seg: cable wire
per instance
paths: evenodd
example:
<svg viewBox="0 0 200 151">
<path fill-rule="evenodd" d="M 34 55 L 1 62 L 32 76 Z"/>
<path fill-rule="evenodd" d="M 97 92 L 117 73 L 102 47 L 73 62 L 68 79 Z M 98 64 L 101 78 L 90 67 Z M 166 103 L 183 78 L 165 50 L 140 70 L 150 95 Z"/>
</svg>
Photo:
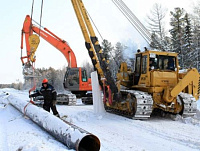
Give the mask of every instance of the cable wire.
<svg viewBox="0 0 200 151">
<path fill-rule="evenodd" d="M 42 0 L 41 5 L 41 11 L 40 18 L 40 22 L 39 35 L 40 36 L 41 25 L 42 17 L 43 4 L 43 0 Z"/>
<path fill-rule="evenodd" d="M 44 29 L 45 28 L 41 25 L 39 24 L 41 23 L 39 23 L 33 19 L 31 20 L 38 25 L 40 27 Z"/>
<path fill-rule="evenodd" d="M 144 25 L 140 22 L 140 21 L 133 13 L 122 0 L 120 0 L 121 2 L 128 11 L 135 19 L 135 20 L 145 32 L 148 37 L 152 37 L 149 35 L 151 35 Z"/>
<path fill-rule="evenodd" d="M 120 3 L 119 1 L 119 5 L 121 5 L 120 8 L 126 13 L 130 20 L 134 22 L 137 27 L 148 40 L 152 39 L 149 37 L 151 37 L 149 32 L 139 20 L 132 12 L 126 5 L 122 0 L 121 1 Z"/>
<path fill-rule="evenodd" d="M 31 23 L 32 21 L 33 12 L 34 4 L 34 0 L 32 2 L 31 17 Z M 29 35 L 31 32 L 31 25 L 29 28 Z"/>
<path fill-rule="evenodd" d="M 126 5 L 121 2 L 123 1 L 119 2 L 115 1 L 116 2 L 118 6 L 117 6 L 124 15 L 135 28 L 141 35 L 146 41 L 147 39 L 148 44 L 150 42 L 148 42 L 150 39 L 146 30 L 145 29 L 145 28 L 142 24 L 137 18 L 129 9 Z"/>
<path fill-rule="evenodd" d="M 90 19 L 95 27 L 95 28 L 99 34 L 102 40 L 104 40 L 104 39 L 101 34 L 97 27 L 92 18 L 89 14 L 87 10 L 86 11 Z"/>
<path fill-rule="evenodd" d="M 118 0 L 112 0 L 112 1 L 121 12 L 128 20 L 140 34 L 145 40 L 148 44 L 150 44 L 151 38 L 150 34 L 149 32 L 139 20 L 126 5 L 122 0 L 116 1 Z"/>
</svg>

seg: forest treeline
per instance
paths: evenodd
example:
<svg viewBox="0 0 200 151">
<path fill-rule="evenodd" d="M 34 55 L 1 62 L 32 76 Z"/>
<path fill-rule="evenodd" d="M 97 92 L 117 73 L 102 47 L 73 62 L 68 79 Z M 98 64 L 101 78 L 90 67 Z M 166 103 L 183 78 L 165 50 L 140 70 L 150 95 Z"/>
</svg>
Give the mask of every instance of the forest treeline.
<svg viewBox="0 0 200 151">
<path fill-rule="evenodd" d="M 168 10 L 158 3 L 154 4 L 154 5 L 147 17 L 148 26 L 147 28 L 151 37 L 151 41 L 147 47 L 148 49 L 162 51 L 166 51 L 175 52 L 179 54 L 179 62 L 180 68 L 189 68 L 193 67 L 198 69 L 200 73 L 200 1 L 199 4 L 194 7 L 192 12 L 188 13 L 185 9 L 177 7 L 170 11 L 170 14 L 167 14 Z M 106 59 L 109 63 L 109 67 L 111 72 L 114 79 L 119 68 L 121 62 L 127 62 L 129 67 L 134 71 L 134 55 L 138 48 L 133 49 L 123 43 L 119 42 L 113 45 L 109 40 L 104 40 L 101 44 Z M 36 79 L 37 87 L 41 87 L 41 82 L 43 78 L 47 78 L 52 85 L 54 85 L 55 89 L 59 91 L 63 91 L 63 81 L 66 70 L 66 67 L 57 70 L 51 67 L 47 69 L 44 68 L 40 69 L 35 69 L 42 75 Z M 0 85 L 0 87 L 12 87 L 18 89 L 29 89 L 32 84 L 30 79 L 25 78 L 23 83 L 15 83 L 8 85 Z M 89 59 L 88 62 L 85 62 L 82 67 L 86 67 L 89 76 L 93 69 Z M 166 15 L 170 15 L 170 20 L 166 23 Z M 128 55 L 124 52 L 128 50 Z"/>
</svg>

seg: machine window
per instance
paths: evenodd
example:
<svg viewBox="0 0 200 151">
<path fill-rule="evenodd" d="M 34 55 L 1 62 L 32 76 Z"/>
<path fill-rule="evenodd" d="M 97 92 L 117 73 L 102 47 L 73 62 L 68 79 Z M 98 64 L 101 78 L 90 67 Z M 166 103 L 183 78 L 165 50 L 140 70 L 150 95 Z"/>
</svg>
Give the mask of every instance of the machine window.
<svg viewBox="0 0 200 151">
<path fill-rule="evenodd" d="M 141 57 L 140 56 L 136 58 L 136 73 L 140 73 L 140 67 L 141 61 Z"/>
<path fill-rule="evenodd" d="M 170 56 L 156 55 L 156 57 L 155 58 L 151 58 L 150 56 L 149 65 L 149 70 L 157 69 L 162 70 L 171 70 L 175 71 L 175 67 L 176 69 L 175 64 L 176 66 L 175 62 L 175 58 L 174 56 Z"/>
<path fill-rule="evenodd" d="M 171 56 L 159 56 L 159 69 L 162 70 L 171 70 L 175 71 L 175 57 Z"/>
<path fill-rule="evenodd" d="M 79 75 L 78 70 L 70 70 L 68 77 L 68 80 L 70 81 L 68 81 L 70 85 L 74 85 L 79 84 Z"/>
<path fill-rule="evenodd" d="M 149 70 L 157 69 L 158 67 L 158 59 L 156 58 L 150 58 L 149 65 Z"/>
<path fill-rule="evenodd" d="M 143 56 L 142 61 L 142 74 L 146 74 L 147 70 L 147 56 Z"/>
<path fill-rule="evenodd" d="M 87 75 L 86 70 L 83 70 L 82 73 L 82 80 L 83 82 L 87 82 Z"/>
</svg>

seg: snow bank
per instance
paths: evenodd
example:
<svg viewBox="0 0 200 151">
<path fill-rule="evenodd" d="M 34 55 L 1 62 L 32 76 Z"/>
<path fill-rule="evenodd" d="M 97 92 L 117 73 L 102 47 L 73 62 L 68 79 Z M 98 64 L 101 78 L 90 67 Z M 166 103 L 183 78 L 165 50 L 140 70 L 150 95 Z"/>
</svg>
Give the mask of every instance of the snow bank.
<svg viewBox="0 0 200 151">
<path fill-rule="evenodd" d="M 92 105 L 81 105 L 75 106 L 57 105 L 57 108 L 61 116 L 70 122 L 96 135 L 101 141 L 101 151 L 153 151 L 157 150 L 162 151 L 200 151 L 200 126 L 197 124 L 193 124 L 188 120 L 187 122 L 181 121 L 174 121 L 170 118 L 158 117 L 152 117 L 147 120 L 134 120 L 108 113 L 105 113 L 101 115 L 95 114 Z M 6 97 L 0 89 L 0 103 L 2 108 L 0 108 L 0 151 L 15 151 L 22 147 L 22 151 L 42 151 L 46 150 L 51 151 L 65 151 L 69 149 L 57 141 L 51 136 L 40 128 L 30 120 L 25 118 L 14 108 L 8 104 L 5 109 L 1 102 L 7 102 Z M 16 98 L 24 100 L 28 100 L 28 92 L 8 90 Z M 197 121 L 200 116 L 198 110 L 197 117 Z M 199 105 L 200 101 L 197 101 L 199 111 Z"/>
<path fill-rule="evenodd" d="M 27 151 L 41 151 L 45 150 L 52 151 L 64 151 L 68 150 L 66 146 L 57 141 L 43 130 L 33 123 L 33 122 L 26 118 L 24 118 L 23 114 L 22 114 L 12 106 L 10 105 L 8 101 L 8 97 L 7 93 L 12 94 L 14 95 L 12 96 L 18 96 L 15 98 L 20 98 L 24 100 L 28 100 L 28 91 L 20 91 L 12 89 L 0 89 L 0 107 L 1 105 L 0 112 L 0 151 L 14 151 L 18 150 Z"/>
</svg>

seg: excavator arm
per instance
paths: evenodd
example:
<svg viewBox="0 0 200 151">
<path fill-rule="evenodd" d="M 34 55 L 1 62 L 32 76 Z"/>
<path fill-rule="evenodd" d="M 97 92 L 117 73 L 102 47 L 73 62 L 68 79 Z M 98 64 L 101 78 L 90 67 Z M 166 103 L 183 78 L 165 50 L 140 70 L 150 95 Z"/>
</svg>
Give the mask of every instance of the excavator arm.
<svg viewBox="0 0 200 151">
<path fill-rule="evenodd" d="M 34 53 L 35 55 L 36 48 L 33 52 L 30 46 L 30 42 L 31 36 L 33 36 L 33 32 L 39 35 L 49 43 L 52 45 L 62 53 L 65 57 L 68 63 L 68 66 L 71 68 L 76 68 L 77 66 L 76 58 L 74 53 L 69 46 L 66 41 L 63 40 L 54 34 L 46 28 L 43 30 L 32 24 L 31 19 L 29 15 L 27 15 L 25 19 L 22 31 L 21 45 L 21 49 L 23 49 L 23 36 L 25 33 L 27 56 L 21 58 L 23 66 L 25 64 L 30 64 L 34 62 L 35 62 Z M 26 58 L 27 58 L 27 62 L 22 61 Z M 34 36 L 35 38 L 36 36 L 36 35 Z"/>
</svg>

